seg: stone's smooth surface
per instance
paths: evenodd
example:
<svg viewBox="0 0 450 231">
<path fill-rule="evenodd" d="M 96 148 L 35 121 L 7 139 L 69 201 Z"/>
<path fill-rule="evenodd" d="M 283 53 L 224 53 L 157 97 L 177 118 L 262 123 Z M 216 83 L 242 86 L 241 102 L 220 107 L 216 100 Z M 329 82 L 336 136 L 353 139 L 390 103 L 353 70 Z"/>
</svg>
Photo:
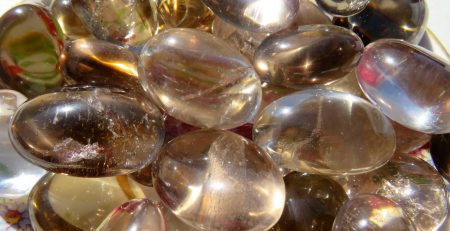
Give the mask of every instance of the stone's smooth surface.
<svg viewBox="0 0 450 231">
<path fill-rule="evenodd" d="M 293 172 L 284 177 L 286 188 L 286 199 L 284 211 L 282 216 L 278 222 L 271 230 L 276 231 L 322 231 L 331 230 L 334 219 L 339 209 L 348 198 L 343 189 L 338 183 L 326 177 L 317 175 L 305 175 L 301 173 Z"/>
<path fill-rule="evenodd" d="M 450 181 L 450 146 L 450 134 L 443 134 L 439 135 L 433 135 L 431 139 L 430 146 L 430 153 L 434 163 L 436 167 L 442 175 L 446 180 Z"/>
<path fill-rule="evenodd" d="M 448 204 L 446 187 L 442 178 L 434 168 L 424 161 L 407 155 L 395 155 L 386 165 L 374 171 L 368 173 L 350 176 L 334 177 L 343 186 L 345 190 L 353 195 L 357 195 L 367 193 L 373 193 L 387 198 L 394 201 L 400 205 L 411 219 L 417 230 L 431 231 L 436 229 L 446 219 Z"/>
<path fill-rule="evenodd" d="M 164 217 L 158 205 L 151 201 L 147 199 L 134 199 L 123 204 L 119 207 L 113 210 L 108 216 L 95 231 L 129 231 L 133 230 L 160 231 L 166 231 L 166 226 Z"/>
<path fill-rule="evenodd" d="M 321 7 L 326 12 L 336 16 L 350 16 L 358 13 L 365 9 L 365 8 L 369 3 L 372 0 L 316 0 L 316 2 L 320 8 Z"/>
<path fill-rule="evenodd" d="M 143 91 L 138 78 L 138 57 L 131 51 L 123 47 L 104 41 L 91 38 L 86 39 L 79 39 L 66 44 L 63 54 L 60 59 L 62 65 L 61 69 L 70 84 L 88 84 L 93 85 L 108 86 L 141 92 Z"/>
<path fill-rule="evenodd" d="M 59 89 L 59 87 L 64 83 L 58 69 L 58 58 L 63 47 L 62 40 L 62 36 L 56 24 L 45 9 L 37 6 L 25 4 L 14 7 L 5 13 L 0 19 L 0 77 L 3 82 L 11 88 L 20 92 L 28 97 L 32 97 Z"/>
<path fill-rule="evenodd" d="M 319 88 L 341 92 L 348 93 L 362 98 L 366 98 L 360 87 L 357 79 L 356 74 L 355 67 L 352 71 L 345 76 L 335 81 L 321 85 L 317 86 Z"/>
<path fill-rule="evenodd" d="M 395 150 L 395 134 L 389 120 L 380 112 L 368 102 L 358 97 L 346 93 L 317 89 L 311 89 L 291 94 L 274 102 L 264 109 L 254 126 L 253 135 L 255 143 L 269 152 L 272 158 L 278 165 L 302 172 L 328 174 L 355 174 L 373 170 L 385 164 L 392 156 Z"/>
<path fill-rule="evenodd" d="M 152 173 L 152 164 L 150 164 L 146 166 L 138 171 L 133 173 L 130 175 L 129 176 L 138 183 L 148 187 L 153 187 L 153 185 L 152 180 L 153 182 Z"/>
<path fill-rule="evenodd" d="M 367 7 L 361 12 L 342 21 L 361 37 L 365 44 L 384 38 L 389 38 L 402 39 L 415 44 L 419 43 L 426 29 L 428 14 L 425 0 L 371 0 Z"/>
<path fill-rule="evenodd" d="M 74 39 L 91 36 L 89 30 L 83 25 L 81 21 L 78 17 L 73 10 L 72 5 L 72 0 L 53 0 L 50 7 L 51 14 L 55 17 L 64 35 L 69 39 Z"/>
<path fill-rule="evenodd" d="M 264 81 L 268 81 L 272 84 L 292 88 L 301 88 L 306 85 L 310 85 L 330 82 L 345 76 L 356 66 L 360 56 L 363 51 L 363 44 L 356 34 L 346 29 L 331 25 L 306 25 L 294 30 L 287 31 L 271 35 L 259 46 L 255 53 L 253 62 L 256 69 Z"/>
<path fill-rule="evenodd" d="M 203 0 L 204 3 L 219 17 L 227 22 L 232 24 L 242 29 L 257 32 L 276 32 L 286 28 L 292 23 L 296 16 L 299 8 L 299 0 L 281 0 L 277 1 L 269 0 Z"/>
<path fill-rule="evenodd" d="M 313 3 L 309 0 L 299 0 L 299 9 L 296 18 L 293 22 L 289 27 L 289 28 L 294 29 L 297 27 L 305 25 L 322 24 L 332 24 L 330 18 L 326 15 L 325 15 L 321 9 L 320 9 Z"/>
<path fill-rule="evenodd" d="M 192 29 L 170 29 L 155 36 L 147 42 L 142 51 L 140 63 L 143 72 L 141 82 L 146 91 L 156 96 L 166 113 L 181 121 L 197 127 L 216 128 L 227 129 L 237 127 L 251 121 L 259 109 L 261 98 L 261 85 L 257 74 L 250 63 L 237 51 L 221 40 L 207 33 Z"/>
<path fill-rule="evenodd" d="M 431 135 L 415 131 L 407 128 L 397 123 L 392 121 L 393 126 L 396 134 L 396 152 L 399 153 L 409 153 L 414 151 L 420 148 L 429 142 L 431 138 Z"/>
<path fill-rule="evenodd" d="M 96 38 L 103 40 L 107 40 L 122 45 L 138 46 L 144 44 L 149 38 L 153 36 L 157 29 L 156 11 L 152 8 L 149 0 L 104 0 L 100 1 L 84 0 L 71 0 L 73 9 L 83 23 L 91 32 Z"/>
<path fill-rule="evenodd" d="M 53 231 L 62 230 L 66 231 L 95 230 L 108 215 L 112 211 L 117 207 L 126 202 L 132 199 L 139 198 L 145 198 L 143 191 L 134 183 L 124 176 L 116 177 L 92 178 L 83 178 L 67 176 L 60 174 L 49 173 L 42 178 L 34 187 L 30 195 L 29 212 L 33 227 L 37 231 Z"/>
<path fill-rule="evenodd" d="M 386 231 L 396 230 L 399 231 L 415 231 L 416 229 L 400 205 L 399 205 L 393 201 L 381 196 L 370 194 L 357 196 L 346 202 L 344 206 L 340 209 L 333 226 L 333 231 L 358 231 L 363 230 Z"/>
<path fill-rule="evenodd" d="M 357 67 L 357 74 L 358 80 L 363 91 L 370 101 L 379 107 L 383 113 L 393 120 L 408 128 L 425 133 L 441 134 L 450 132 L 450 111 L 446 108 L 450 101 L 450 65 L 422 49 L 400 40 L 387 39 L 378 41 L 366 47 L 365 51 Z"/>
<path fill-rule="evenodd" d="M 172 140 L 164 147 L 155 163 L 153 184 L 164 205 L 185 222 L 200 229 L 213 231 L 218 230 L 226 231 L 263 230 L 268 229 L 277 222 L 281 215 L 285 198 L 285 189 L 281 174 L 271 160 L 269 156 L 252 142 L 232 132 L 217 130 L 199 130 L 182 135 Z"/>
<path fill-rule="evenodd" d="M 195 28 L 200 29 L 206 31 L 210 31 L 214 17 L 214 15 L 210 9 L 200 0 L 181 0 L 177 1 L 169 0 L 150 0 L 154 5 L 157 9 L 158 15 L 162 20 L 166 26 L 170 27 L 187 28 Z"/>
<path fill-rule="evenodd" d="M 153 161 L 164 140 L 164 131 L 159 110 L 145 99 L 119 90 L 90 87 L 83 88 L 72 88 L 65 91 L 43 95 L 30 100 L 19 108 L 14 116 L 10 130 L 10 138 L 17 151 L 25 158 L 35 164 L 50 171 L 77 176 L 90 177 L 100 177 L 127 174 L 136 171 Z"/>
</svg>

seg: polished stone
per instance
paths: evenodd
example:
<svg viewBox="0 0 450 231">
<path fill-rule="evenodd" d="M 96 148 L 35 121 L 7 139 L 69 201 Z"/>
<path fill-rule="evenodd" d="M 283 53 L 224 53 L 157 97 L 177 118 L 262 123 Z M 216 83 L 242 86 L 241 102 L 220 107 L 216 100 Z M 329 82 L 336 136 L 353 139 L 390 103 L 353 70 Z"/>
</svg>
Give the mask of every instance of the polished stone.
<svg viewBox="0 0 450 231">
<path fill-rule="evenodd" d="M 256 69 L 264 81 L 268 81 L 272 84 L 292 88 L 302 88 L 306 85 L 311 85 L 329 82 L 343 77 L 349 73 L 356 65 L 363 51 L 363 44 L 357 35 L 346 29 L 331 25 L 309 25 L 299 27 L 295 30 L 290 30 L 269 36 L 258 48 L 255 53 L 253 62 Z"/>
<path fill-rule="evenodd" d="M 148 164 L 154 159 L 164 140 L 164 131 L 159 110 L 145 99 L 119 90 L 89 87 L 74 87 L 62 92 L 48 94 L 37 97 L 22 105 L 17 111 L 13 119 L 10 131 L 10 138 L 17 151 L 25 158 L 35 164 L 50 171 L 77 176 L 92 177 L 110 176 L 126 174 L 136 171 Z"/>
<path fill-rule="evenodd" d="M 299 9 L 296 18 L 289 27 L 290 29 L 294 29 L 297 27 L 305 25 L 324 24 L 331 24 L 331 21 L 329 17 L 319 8 L 313 3 L 309 0 L 299 0 Z"/>
<path fill-rule="evenodd" d="M 307 175 L 297 172 L 293 172 L 284 177 L 286 188 L 286 198 L 285 207 L 282 216 L 278 222 L 271 230 L 274 231 L 324 231 L 331 230 L 335 217 L 339 209 L 348 198 L 343 189 L 338 183 L 326 177 L 317 175 Z"/>
<path fill-rule="evenodd" d="M 71 0 L 73 9 L 83 23 L 91 32 L 96 38 L 103 40 L 107 40 L 122 45 L 138 46 L 144 44 L 157 30 L 157 25 L 156 12 L 151 6 L 150 1 L 146 0 L 104 0 L 100 1 L 84 0 Z"/>
<path fill-rule="evenodd" d="M 87 28 L 83 25 L 81 21 L 78 17 L 73 10 L 72 5 L 72 0 L 53 0 L 50 7 L 50 11 L 53 16 L 57 21 L 65 37 L 69 39 L 75 39 L 79 38 L 88 37 L 92 35 Z"/>
<path fill-rule="evenodd" d="M 63 47 L 62 40 L 62 36 L 56 22 L 54 22 L 47 10 L 38 6 L 24 4 L 15 7 L 5 13 L 0 19 L 0 77 L 4 83 L 12 89 L 19 91 L 28 97 L 32 97 L 59 89 L 63 85 L 63 80 L 58 70 L 58 58 Z"/>
<path fill-rule="evenodd" d="M 353 174 L 371 171 L 385 164 L 393 155 L 395 148 L 395 133 L 389 120 L 370 103 L 358 97 L 346 93 L 317 89 L 300 91 L 277 100 L 264 109 L 254 126 L 253 136 L 256 144 L 268 151 L 272 158 L 278 165 L 302 172 L 328 174 Z"/>
<path fill-rule="evenodd" d="M 433 135 L 431 139 L 430 146 L 430 153 L 433 161 L 436 167 L 442 175 L 448 181 L 450 181 L 450 134 L 441 134 L 439 135 Z"/>
<path fill-rule="evenodd" d="M 431 135 L 415 131 L 405 127 L 397 123 L 392 121 L 393 126 L 396 134 L 396 145 L 397 143 L 396 152 L 399 153 L 409 153 L 414 151 L 422 147 L 430 141 L 431 137 Z"/>
<path fill-rule="evenodd" d="M 166 226 L 164 217 L 161 210 L 157 204 L 147 199 L 134 199 L 123 204 L 112 211 L 96 230 L 97 231 L 130 231 L 134 230 L 147 231 L 166 231 Z"/>
<path fill-rule="evenodd" d="M 281 174 L 268 155 L 252 142 L 232 132 L 217 130 L 200 130 L 185 134 L 174 139 L 166 145 L 160 153 L 154 165 L 153 184 L 164 205 L 185 222 L 200 229 L 213 231 L 266 230 L 276 223 L 283 211 L 285 196 L 285 187 Z"/>
<path fill-rule="evenodd" d="M 416 229 L 405 212 L 402 207 L 393 201 L 381 196 L 369 194 L 357 196 L 346 202 L 344 206 L 340 210 L 337 216 L 332 231 L 359 231 L 364 230 L 389 231 L 393 230 L 400 231 L 415 231 Z"/>
<path fill-rule="evenodd" d="M 287 28 L 291 22 L 295 19 L 299 6 L 299 0 L 280 0 L 276 1 L 270 0 L 203 0 L 204 3 L 219 17 L 227 22 L 232 24 L 242 29 L 257 32 L 275 32 Z"/>
<path fill-rule="evenodd" d="M 132 199 L 145 197 L 143 191 L 135 184 L 124 176 L 118 177 L 88 178 L 83 178 L 67 176 L 60 174 L 49 173 L 42 178 L 35 186 L 30 194 L 29 213 L 33 228 L 37 231 L 55 231 L 62 230 L 66 231 L 95 230 L 108 215 L 112 211 L 117 207 L 126 202 Z"/>
<path fill-rule="evenodd" d="M 441 134 L 450 132 L 450 111 L 446 109 L 450 101 L 450 67 L 448 63 L 442 60 L 425 50 L 400 40 L 387 39 L 378 41 L 366 47 L 363 55 L 357 67 L 357 76 L 361 87 L 366 96 L 376 105 L 381 109 L 381 111 L 391 119 L 410 129 L 425 133 Z"/>
<path fill-rule="evenodd" d="M 151 94 L 156 96 L 166 113 L 183 122 L 198 127 L 227 129 L 237 127 L 251 121 L 257 112 L 261 101 L 261 85 L 257 74 L 250 63 L 237 51 L 221 40 L 207 33 L 192 29 L 170 29 L 155 36 L 147 42 L 142 51 L 140 62 L 143 71 L 141 82 L 145 90 Z"/>
<path fill-rule="evenodd" d="M 370 0 L 316 0 L 316 3 L 325 11 L 330 14 L 337 16 L 350 16 L 358 13 L 365 9 L 365 7 L 369 4 Z"/>
<path fill-rule="evenodd" d="M 395 155 L 386 165 L 372 172 L 356 175 L 335 177 L 336 180 L 343 185 L 344 189 L 351 194 L 350 198 L 361 194 L 370 193 L 376 194 L 387 198 L 394 201 L 400 205 L 414 224 L 417 230 L 426 231 L 430 231 L 435 230 L 445 219 L 447 215 L 448 206 L 446 186 L 440 174 L 431 166 L 425 161 L 406 155 Z"/>
</svg>

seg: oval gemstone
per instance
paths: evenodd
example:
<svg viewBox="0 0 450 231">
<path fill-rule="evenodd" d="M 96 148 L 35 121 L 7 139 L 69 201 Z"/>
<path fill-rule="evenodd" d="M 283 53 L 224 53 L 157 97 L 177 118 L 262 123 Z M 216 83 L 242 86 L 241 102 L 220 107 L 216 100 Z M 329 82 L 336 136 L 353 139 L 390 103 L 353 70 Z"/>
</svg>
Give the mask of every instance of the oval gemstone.
<svg viewBox="0 0 450 231">
<path fill-rule="evenodd" d="M 338 16 L 350 16 L 358 13 L 362 11 L 369 4 L 370 0 L 316 0 L 316 3 L 325 11 L 333 15 Z"/>
<path fill-rule="evenodd" d="M 295 18 L 299 8 L 299 0 L 280 0 L 276 1 L 270 0 L 203 0 L 204 3 L 219 17 L 227 22 L 232 24 L 245 30 L 248 30 L 256 32 L 276 32 L 288 27 Z"/>
<path fill-rule="evenodd" d="M 261 85 L 257 75 L 251 64 L 237 51 L 221 40 L 207 33 L 192 29 L 170 29 L 151 38 L 144 47 L 141 54 L 140 65 L 143 71 L 141 82 L 144 88 L 150 95 L 154 95 L 167 113 L 177 119 L 191 125 L 198 127 L 229 129 L 242 125 L 252 120 L 258 110 L 261 99 Z"/>
<path fill-rule="evenodd" d="M 356 66 L 360 56 L 363 51 L 363 44 L 357 35 L 346 29 L 331 25 L 309 25 L 302 26 L 295 30 L 291 30 L 274 34 L 265 39 L 255 52 L 254 59 L 254 66 L 262 78 L 268 81 L 272 84 L 293 88 L 301 88 L 308 85 L 330 82 L 346 75 Z"/>
<path fill-rule="evenodd" d="M 10 138 L 17 151 L 25 158 L 35 164 L 50 171 L 77 176 L 90 177 L 100 177 L 127 174 L 138 170 L 151 162 L 162 145 L 164 137 L 164 130 L 161 119 L 161 115 L 156 107 L 144 99 L 122 91 L 103 88 L 86 88 L 73 88 L 66 91 L 43 95 L 33 99 L 22 105 L 15 113 L 10 130 Z"/>
<path fill-rule="evenodd" d="M 50 16 L 46 9 L 37 6 L 25 4 L 14 7 L 5 13 L 0 19 L 0 77 L 7 86 L 22 93 L 28 97 L 32 97 L 59 89 L 62 85 L 63 81 L 58 69 L 58 58 L 63 48 L 62 40 L 62 36 L 57 25 Z"/>
<path fill-rule="evenodd" d="M 449 64 L 423 49 L 403 41 L 387 39 L 375 42 L 366 47 L 365 51 L 357 67 L 357 74 L 358 80 L 363 91 L 370 101 L 379 107 L 383 113 L 393 120 L 408 128 L 425 133 L 441 134 L 450 132 L 450 112 L 446 109 L 450 101 L 450 68 Z"/>
<path fill-rule="evenodd" d="M 279 99 L 265 108 L 254 125 L 253 136 L 255 143 L 267 151 L 279 166 L 307 173 L 336 174 L 355 174 L 373 170 L 385 164 L 393 155 L 395 148 L 395 133 L 389 120 L 380 112 L 368 102 L 351 94 L 318 89 L 297 92 Z"/>
<path fill-rule="evenodd" d="M 87 28 L 83 25 L 81 21 L 78 17 L 73 10 L 72 5 L 72 0 L 53 0 L 50 7 L 51 14 L 55 17 L 64 35 L 69 39 L 74 39 L 91 36 L 91 34 Z"/>
<path fill-rule="evenodd" d="M 199 130 L 179 136 L 168 143 L 160 153 L 154 165 L 153 184 L 164 205 L 181 219 L 192 226 L 205 230 L 222 231 L 266 230 L 276 223 L 281 215 L 285 198 L 285 188 L 281 174 L 268 155 L 252 142 L 232 132 L 217 130 Z"/>
</svg>

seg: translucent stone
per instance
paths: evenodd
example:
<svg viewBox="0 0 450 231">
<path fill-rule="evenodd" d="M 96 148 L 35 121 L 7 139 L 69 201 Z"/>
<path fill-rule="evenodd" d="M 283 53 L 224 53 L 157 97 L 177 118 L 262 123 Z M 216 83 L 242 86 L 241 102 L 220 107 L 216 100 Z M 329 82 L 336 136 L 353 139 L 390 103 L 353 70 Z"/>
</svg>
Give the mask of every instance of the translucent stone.
<svg viewBox="0 0 450 231">
<path fill-rule="evenodd" d="M 331 24 L 331 21 L 329 17 L 322 12 L 324 11 L 321 10 L 314 4 L 309 0 L 299 0 L 299 9 L 296 18 L 293 22 L 289 27 L 289 28 L 294 29 L 299 26 L 307 25 L 320 24 Z"/>
<path fill-rule="evenodd" d="M 71 39 L 75 39 L 79 38 L 88 37 L 91 35 L 89 31 L 82 23 L 78 17 L 73 10 L 72 5 L 72 0 L 53 0 L 50 7 L 51 14 L 55 17 L 63 33 L 67 38 Z"/>
<path fill-rule="evenodd" d="M 131 51 L 123 47 L 104 41 L 91 38 L 79 39 L 66 44 L 61 60 L 62 70 L 67 80 L 71 84 L 87 84 L 105 86 L 111 86 L 128 90 L 133 90 L 137 92 L 143 92 L 138 77 L 138 57 Z"/>
<path fill-rule="evenodd" d="M 370 0 L 316 0 L 316 3 L 325 11 L 333 15 L 340 16 L 350 16 L 358 13 L 362 11 L 369 4 Z"/>
<path fill-rule="evenodd" d="M 410 129 L 425 133 L 446 133 L 450 132 L 450 112 L 446 109 L 446 105 L 450 104 L 450 91 L 447 90 L 450 86 L 450 69 L 449 64 L 431 54 L 423 49 L 400 40 L 380 40 L 366 47 L 365 51 L 358 65 L 357 70 L 358 80 L 365 95 L 387 115 L 391 119 Z"/>
<path fill-rule="evenodd" d="M 138 183 L 148 187 L 153 187 L 152 179 L 153 181 L 152 174 L 152 164 L 150 164 L 146 166 L 138 171 L 131 174 L 130 177 Z"/>
<path fill-rule="evenodd" d="M 108 216 L 96 230 L 97 231 L 126 231 L 137 230 L 160 231 L 165 231 L 166 229 L 165 221 L 162 212 L 158 206 L 150 200 L 146 199 L 136 199 L 127 202 L 123 204 L 119 207 L 113 210 Z"/>
<path fill-rule="evenodd" d="M 25 158 L 35 164 L 50 171 L 77 176 L 92 177 L 100 177 L 127 174 L 138 170 L 152 161 L 162 145 L 164 137 L 164 131 L 159 110 L 149 102 L 144 99 L 122 91 L 99 88 L 87 87 L 83 88 L 72 88 L 65 91 L 43 95 L 35 98 L 22 105 L 17 111 L 13 119 L 10 132 L 11 141 L 18 152 Z"/>
<path fill-rule="evenodd" d="M 71 0 L 73 9 L 85 26 L 87 26 L 94 36 L 102 40 L 107 40 L 118 44 L 136 46 L 143 44 L 156 32 L 157 28 L 156 13 L 152 8 L 149 0 L 104 0 L 100 1 L 84 0 Z"/>
<path fill-rule="evenodd" d="M 430 153 L 435 166 L 439 171 L 445 179 L 450 180 L 450 145 L 450 134 L 443 134 L 439 135 L 433 135 L 430 144 Z"/>
<path fill-rule="evenodd" d="M 296 230 L 307 231 L 331 230 L 335 217 L 339 209 L 348 198 L 343 189 L 338 183 L 324 176 L 312 175 L 307 175 L 295 172 L 284 177 L 286 188 L 286 199 L 284 211 L 282 216 L 278 222 L 271 230 L 274 231 L 292 231 Z"/>
<path fill-rule="evenodd" d="M 56 23 L 52 19 L 49 14 L 45 9 L 38 6 L 24 5 L 17 6 L 6 12 L 0 19 L 0 77 L 7 86 L 22 93 L 28 97 L 32 97 L 58 89 L 64 83 L 58 69 L 58 57 L 63 47 L 62 38 Z"/>
<path fill-rule="evenodd" d="M 155 163 L 153 184 L 164 205 L 185 222 L 199 229 L 214 231 L 266 230 L 276 223 L 281 215 L 285 198 L 285 189 L 282 176 L 267 154 L 250 141 L 232 132 L 217 130 L 200 130 L 185 134 L 174 139 L 164 147 Z"/>
<path fill-rule="evenodd" d="M 156 96 L 166 113 L 181 121 L 197 127 L 217 128 L 226 129 L 237 127 L 251 121 L 257 112 L 261 101 L 261 85 L 257 74 L 250 63 L 237 51 L 221 40 L 207 33 L 192 29 L 170 29 L 155 36 L 147 42 L 142 51 L 140 63 L 143 71 L 141 82 L 147 92 Z"/>
<path fill-rule="evenodd" d="M 345 76 L 335 81 L 321 85 L 316 86 L 319 88 L 347 93 L 363 98 L 365 98 L 365 96 L 361 89 L 357 80 L 355 68 Z"/>
<path fill-rule="evenodd" d="M 262 78 L 274 85 L 278 85 L 293 88 L 301 88 L 308 85 L 330 82 L 343 77 L 349 73 L 356 65 L 363 50 L 363 44 L 356 34 L 346 29 L 331 25 L 309 25 L 302 26 L 297 29 L 271 35 L 259 46 L 255 53 L 254 60 L 254 66 Z"/>
<path fill-rule="evenodd" d="M 62 230 L 66 231 L 95 230 L 108 215 L 112 211 L 117 207 L 126 202 L 132 199 L 145 197 L 143 191 L 135 184 L 126 177 L 83 178 L 67 176 L 60 174 L 49 173 L 40 180 L 33 189 L 30 195 L 29 212 L 33 227 L 37 231 Z"/>
<path fill-rule="evenodd" d="M 361 195 L 353 198 L 345 203 L 345 204 L 340 210 L 337 216 L 332 231 L 358 231 L 362 230 L 385 231 L 395 230 L 398 231 L 415 231 L 416 229 L 401 207 L 401 206 L 393 201 L 381 196 L 370 194 L 365 195 Z"/>
<path fill-rule="evenodd" d="M 395 122 L 392 122 L 396 135 L 396 152 L 399 153 L 409 153 L 414 151 L 422 147 L 430 141 L 431 135 L 415 131 L 407 128 Z"/>
<path fill-rule="evenodd" d="M 302 172 L 328 174 L 355 174 L 370 171 L 384 165 L 393 155 L 395 148 L 395 133 L 388 119 L 368 102 L 358 97 L 346 93 L 317 89 L 311 89 L 294 93 L 278 100 L 269 105 L 260 115 L 254 126 L 253 136 L 255 143 L 269 152 L 272 158 L 278 165 Z"/>
<path fill-rule="evenodd" d="M 373 193 L 387 198 L 394 201 L 400 205 L 414 224 L 417 230 L 428 231 L 434 230 L 446 219 L 448 207 L 446 186 L 442 178 L 436 170 L 425 161 L 406 155 L 395 155 L 386 165 L 374 171 L 368 173 L 350 176 L 343 176 L 334 178 L 345 188 L 346 192 L 351 192 L 351 197 L 366 193 Z"/>
<path fill-rule="evenodd" d="M 299 0 L 280 0 L 276 1 L 270 0 L 203 0 L 204 3 L 219 17 L 227 22 L 245 30 L 257 32 L 275 32 L 287 28 L 295 18 L 299 7 Z"/>
</svg>

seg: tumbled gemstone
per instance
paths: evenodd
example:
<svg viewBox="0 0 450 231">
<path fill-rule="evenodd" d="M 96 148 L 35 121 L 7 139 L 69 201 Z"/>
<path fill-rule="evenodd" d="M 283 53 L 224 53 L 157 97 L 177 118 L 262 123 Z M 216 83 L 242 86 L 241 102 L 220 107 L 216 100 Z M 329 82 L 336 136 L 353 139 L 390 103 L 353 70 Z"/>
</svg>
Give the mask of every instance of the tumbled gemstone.
<svg viewBox="0 0 450 231">
<path fill-rule="evenodd" d="M 449 64 L 423 49 L 400 40 L 387 39 L 375 42 L 366 47 L 363 55 L 357 67 L 357 76 L 361 87 L 366 96 L 376 105 L 380 108 L 383 113 L 393 120 L 408 128 L 425 133 L 433 133 L 438 134 L 450 132 L 450 112 L 446 109 L 450 101 L 450 68 Z"/>
<path fill-rule="evenodd" d="M 165 220 L 161 210 L 160 209 L 157 204 L 147 199 L 134 199 L 123 204 L 117 208 L 112 211 L 96 230 L 97 231 L 120 231 L 141 230 L 162 231 L 166 230 Z"/>
<path fill-rule="evenodd" d="M 87 37 L 91 35 L 89 31 L 82 23 L 78 17 L 73 10 L 72 5 L 72 0 L 53 0 L 50 7 L 51 14 L 55 17 L 64 35 L 65 36 L 70 39 L 75 39 L 85 37 Z"/>
<path fill-rule="evenodd" d="M 350 16 L 358 13 L 362 11 L 369 4 L 370 0 L 316 0 L 316 3 L 325 11 L 333 15 L 340 16 Z"/>
<path fill-rule="evenodd" d="M 58 58 L 63 47 L 61 34 L 56 24 L 45 9 L 38 6 L 23 4 L 15 7 L 5 13 L 0 19 L 0 77 L 9 87 L 22 93 L 28 97 L 32 97 L 59 89 L 63 82 L 62 78 L 58 70 Z"/>
<path fill-rule="evenodd" d="M 337 216 L 332 231 L 348 231 L 371 230 L 382 230 L 411 231 L 415 231 L 416 229 L 407 215 L 400 205 L 391 200 L 381 196 L 370 194 L 366 194 L 355 197 L 345 203 L 345 204 L 340 210 Z"/>
<path fill-rule="evenodd" d="M 145 90 L 151 95 L 156 96 L 166 113 L 181 121 L 197 127 L 229 129 L 242 125 L 252 120 L 258 110 L 261 99 L 261 85 L 257 75 L 251 64 L 237 51 L 221 40 L 207 33 L 192 29 L 170 29 L 155 36 L 147 42 L 142 51 L 140 62 L 143 72 L 141 82 Z"/>
<path fill-rule="evenodd" d="M 450 179 L 450 144 L 450 134 L 442 134 L 438 135 L 433 135 L 430 144 L 430 151 L 432 159 L 436 167 L 443 176 L 444 177 L 449 181 Z"/>
<path fill-rule="evenodd" d="M 217 130 L 199 130 L 182 135 L 174 139 L 166 145 L 160 153 L 155 163 L 153 184 L 164 205 L 181 219 L 192 226 L 205 230 L 237 231 L 242 230 L 267 230 L 280 218 L 283 208 L 283 203 L 285 199 L 285 188 L 281 174 L 268 155 L 252 142 L 232 132 Z"/>
<path fill-rule="evenodd" d="M 276 231 L 292 231 L 294 230 L 309 231 L 331 230 L 335 217 L 339 209 L 348 198 L 343 189 L 338 183 L 326 177 L 317 175 L 310 175 L 294 172 L 284 177 L 284 181 L 286 186 L 286 198 L 285 207 L 282 216 L 278 222 L 271 230 Z"/>
<path fill-rule="evenodd" d="M 24 104 L 19 108 L 14 116 L 10 130 L 10 138 L 17 151 L 25 158 L 35 164 L 50 171 L 77 176 L 92 177 L 100 177 L 127 174 L 138 170 L 151 162 L 154 158 L 163 142 L 164 136 L 164 131 L 159 110 L 149 102 L 142 98 L 118 90 L 102 88 L 85 87 L 83 88 L 72 88 L 65 91 L 48 94 L 37 97 Z"/>
<path fill-rule="evenodd" d="M 204 3 L 219 17 L 227 22 L 245 30 L 257 32 L 275 32 L 287 28 L 291 22 L 295 19 L 299 6 L 299 0 L 281 0 L 277 1 L 269 0 L 203 0 Z"/>
<path fill-rule="evenodd" d="M 69 176 L 58 174 L 49 173 L 42 178 L 34 187 L 30 195 L 29 214 L 34 230 L 38 231 L 61 230 L 68 231 L 95 230 L 108 215 L 112 211 L 117 207 L 130 200 L 136 198 L 145 198 L 143 191 L 133 182 L 128 180 L 126 176 L 114 177 L 92 178 L 82 178 Z"/>
<path fill-rule="evenodd" d="M 363 50 L 363 44 L 356 34 L 346 29 L 331 25 L 309 25 L 302 26 L 297 29 L 278 33 L 270 36 L 259 46 L 255 53 L 253 62 L 256 69 L 264 81 L 268 81 L 272 84 L 293 88 L 301 88 L 308 85 L 330 82 L 345 76 L 355 67 Z"/>
<path fill-rule="evenodd" d="M 395 148 L 395 133 L 389 120 L 370 103 L 360 98 L 346 93 L 318 89 L 303 90 L 281 98 L 266 107 L 254 125 L 253 135 L 255 143 L 267 151 L 279 166 L 284 167 L 302 172 L 328 174 L 355 174 L 373 170 L 385 164 L 393 155 Z"/>
<path fill-rule="evenodd" d="M 91 31 L 93 35 L 99 39 L 111 41 L 111 42 L 123 45 L 137 46 L 145 43 L 157 30 L 156 13 L 152 8 L 149 0 L 104 0 L 100 1 L 84 0 L 71 0 L 73 9 L 83 23 Z"/>
</svg>

